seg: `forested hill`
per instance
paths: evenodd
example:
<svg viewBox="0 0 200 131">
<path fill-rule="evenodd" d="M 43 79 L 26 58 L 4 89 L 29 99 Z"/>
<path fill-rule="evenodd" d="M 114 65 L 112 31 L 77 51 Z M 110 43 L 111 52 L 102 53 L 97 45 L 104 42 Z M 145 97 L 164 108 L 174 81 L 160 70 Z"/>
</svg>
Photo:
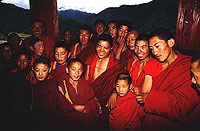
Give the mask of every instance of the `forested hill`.
<svg viewBox="0 0 200 131">
<path fill-rule="evenodd" d="M 153 2 L 137 5 L 123 5 L 119 7 L 113 8 L 108 8 L 104 10 L 97 14 L 89 14 L 89 17 L 85 18 L 82 22 L 82 23 L 86 23 L 92 26 L 93 28 L 93 24 L 94 22 L 97 18 L 101 18 L 104 19 L 107 24 L 109 20 L 113 20 L 128 19 L 133 23 L 133 27 L 137 29 L 142 32 L 149 32 L 153 29 L 157 27 L 164 26 L 168 28 L 175 34 L 176 25 L 178 8 L 178 0 L 154 0 Z M 30 33 L 29 28 L 28 29 L 30 22 L 30 10 L 28 10 L 21 8 L 14 6 L 16 5 L 1 3 L 0 1 L 0 32 L 6 33 L 13 32 L 19 32 Z M 81 23 L 76 20 L 71 18 L 69 19 L 59 16 L 59 29 L 61 33 L 65 28 L 69 28 L 73 31 L 77 30 L 76 29 L 76 25 L 80 24 Z M 76 14 L 76 15 L 80 17 L 80 15 Z"/>
</svg>

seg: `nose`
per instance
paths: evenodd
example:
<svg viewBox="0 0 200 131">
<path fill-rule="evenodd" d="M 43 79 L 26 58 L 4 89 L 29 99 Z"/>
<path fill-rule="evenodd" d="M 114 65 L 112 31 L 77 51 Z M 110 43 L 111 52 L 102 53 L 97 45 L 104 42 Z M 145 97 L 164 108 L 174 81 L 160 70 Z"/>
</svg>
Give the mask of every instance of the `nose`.
<svg viewBox="0 0 200 131">
<path fill-rule="evenodd" d="M 196 79 L 195 81 L 194 77 L 192 77 L 191 82 L 194 84 L 196 84 Z"/>
<path fill-rule="evenodd" d="M 152 51 L 151 49 L 153 55 L 155 55 L 159 52 L 158 51 L 156 48 L 152 47 Z"/>
<path fill-rule="evenodd" d="M 39 75 L 42 76 L 43 72 L 42 74 L 42 71 L 39 71 Z"/>
</svg>

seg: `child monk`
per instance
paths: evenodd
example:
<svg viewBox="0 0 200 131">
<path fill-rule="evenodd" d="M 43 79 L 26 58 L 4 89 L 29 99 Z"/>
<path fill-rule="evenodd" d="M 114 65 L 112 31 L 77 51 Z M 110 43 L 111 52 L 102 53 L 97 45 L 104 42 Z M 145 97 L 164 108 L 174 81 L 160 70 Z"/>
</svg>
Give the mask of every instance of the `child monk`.
<svg viewBox="0 0 200 131">
<path fill-rule="evenodd" d="M 73 58 L 71 59 L 70 59 L 66 69 L 66 71 L 68 74 L 62 82 L 59 82 L 59 89 L 66 98 L 69 101 L 76 111 L 80 112 L 83 116 L 84 122 L 83 120 L 83 125 L 82 129 L 84 129 L 88 130 L 92 129 L 94 130 L 97 126 L 97 124 L 98 110 L 96 101 L 94 99 L 94 92 L 91 86 L 90 85 L 89 81 L 86 80 L 82 78 L 83 70 L 83 63 L 77 58 Z M 77 125 L 78 121 L 79 120 L 75 120 L 75 123 L 71 123 Z M 74 119 L 69 116 L 68 119 Z M 79 128 L 81 127 L 76 127 Z"/>
<path fill-rule="evenodd" d="M 115 86 L 117 93 L 117 107 L 111 110 L 110 115 L 109 113 L 110 130 L 120 130 L 118 131 L 127 130 L 131 130 L 135 129 L 132 123 L 133 123 L 134 120 L 137 120 L 138 116 L 138 115 L 134 113 L 137 109 L 135 98 L 135 94 L 130 90 L 133 86 L 132 83 L 131 75 L 130 77 L 129 73 L 120 73 L 116 78 L 115 82 Z"/>
<path fill-rule="evenodd" d="M 54 47 L 54 61 L 51 62 L 51 66 L 53 71 L 52 70 L 52 75 L 53 77 L 57 77 L 62 75 L 66 75 L 65 73 L 65 69 L 66 69 L 69 58 L 69 48 L 67 44 L 63 41 L 60 41 L 56 43 Z"/>
</svg>

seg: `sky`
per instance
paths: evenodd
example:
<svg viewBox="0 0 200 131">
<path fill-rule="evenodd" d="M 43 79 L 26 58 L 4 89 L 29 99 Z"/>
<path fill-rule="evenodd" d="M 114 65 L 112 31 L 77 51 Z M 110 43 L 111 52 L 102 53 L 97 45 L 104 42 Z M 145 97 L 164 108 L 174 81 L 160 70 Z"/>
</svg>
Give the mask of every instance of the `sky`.
<svg viewBox="0 0 200 131">
<path fill-rule="evenodd" d="M 105 9 L 109 7 L 118 7 L 122 5 L 134 5 L 138 4 L 147 3 L 153 0 L 57 0 L 57 5 L 58 9 L 61 9 L 63 7 L 65 9 L 74 9 L 90 13 L 96 13 L 96 14 Z M 29 0 L 2 0 L 3 3 L 10 3 L 15 5 L 19 7 L 25 8 L 26 9 L 30 9 L 29 6 Z"/>
</svg>

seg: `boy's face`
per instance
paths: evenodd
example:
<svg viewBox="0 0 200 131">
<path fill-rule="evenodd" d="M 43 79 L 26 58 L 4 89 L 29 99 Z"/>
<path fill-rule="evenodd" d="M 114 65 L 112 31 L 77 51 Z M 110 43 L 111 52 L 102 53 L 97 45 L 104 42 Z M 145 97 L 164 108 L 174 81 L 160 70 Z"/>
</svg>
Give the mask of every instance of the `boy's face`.
<svg viewBox="0 0 200 131">
<path fill-rule="evenodd" d="M 104 58 L 109 57 L 111 50 L 111 49 L 110 45 L 108 41 L 101 40 L 97 43 L 96 48 L 96 52 L 98 56 L 99 59 L 103 59 Z"/>
<path fill-rule="evenodd" d="M 105 28 L 106 27 L 102 24 L 104 23 L 99 22 L 99 24 L 98 22 L 95 28 L 97 34 L 100 35 L 104 32 Z"/>
<path fill-rule="evenodd" d="M 109 23 L 108 27 L 108 31 L 109 35 L 113 38 L 117 37 L 117 28 L 116 23 Z"/>
<path fill-rule="evenodd" d="M 83 67 L 81 63 L 77 61 L 76 62 L 72 62 L 69 68 L 66 68 L 67 73 L 69 73 L 69 79 L 73 81 L 78 81 L 80 79 L 83 72 Z"/>
<path fill-rule="evenodd" d="M 164 62 L 168 59 L 170 55 L 172 50 L 173 44 L 171 44 L 167 43 L 171 41 L 172 40 L 168 40 L 168 42 L 165 41 L 159 38 L 157 37 L 159 36 L 155 36 L 149 39 L 149 46 L 151 50 L 153 55 L 155 55 L 155 56 L 159 62 Z"/>
<path fill-rule="evenodd" d="M 127 38 L 127 43 L 126 41 L 128 48 L 132 51 L 134 51 L 135 47 L 135 41 L 138 35 L 136 32 L 129 32 Z"/>
<path fill-rule="evenodd" d="M 128 26 L 122 25 L 121 25 L 118 30 L 118 38 L 126 38 L 127 34 L 128 34 L 128 30 L 129 30 Z"/>
<path fill-rule="evenodd" d="M 38 56 L 42 56 L 44 51 L 44 45 L 42 41 L 39 41 L 35 43 L 33 48 L 33 52 Z"/>
<path fill-rule="evenodd" d="M 89 30 L 80 30 L 79 36 L 80 42 L 81 43 L 84 45 L 88 43 L 89 39 L 91 38 L 91 34 L 90 34 Z"/>
<path fill-rule="evenodd" d="M 144 40 L 138 40 L 135 45 L 135 53 L 139 60 L 143 60 L 149 56 L 149 52 L 148 41 Z"/>
<path fill-rule="evenodd" d="M 37 22 L 33 23 L 33 24 L 31 28 L 32 32 L 34 36 L 39 38 L 39 36 L 40 38 L 43 33 L 45 29 L 43 24 L 40 22 Z"/>
<path fill-rule="evenodd" d="M 65 51 L 67 50 L 63 47 L 59 47 L 55 48 L 55 54 L 54 55 L 56 60 L 59 64 L 60 65 L 64 65 L 66 63 L 68 56 L 68 51 Z"/>
<path fill-rule="evenodd" d="M 37 80 L 40 81 L 44 81 L 48 76 L 48 75 L 50 72 L 51 71 L 47 64 L 39 63 L 37 64 L 36 64 L 33 70 L 34 73 Z"/>
<path fill-rule="evenodd" d="M 128 93 L 130 89 L 130 85 L 128 84 L 128 80 L 117 80 L 116 85 L 116 90 L 119 96 L 122 97 L 126 95 Z"/>
<path fill-rule="evenodd" d="M 28 65 L 29 61 L 28 62 L 28 57 L 26 55 L 22 54 L 21 56 L 20 54 L 17 60 L 17 66 L 20 70 L 24 70 Z"/>
<path fill-rule="evenodd" d="M 4 58 L 8 60 L 11 59 L 12 55 L 13 55 L 12 50 L 10 46 L 5 46 L 3 50 L 3 54 Z"/>
<path fill-rule="evenodd" d="M 69 43 L 72 37 L 71 33 L 69 32 L 71 31 L 66 31 L 64 34 L 64 38 L 67 43 Z"/>
</svg>

